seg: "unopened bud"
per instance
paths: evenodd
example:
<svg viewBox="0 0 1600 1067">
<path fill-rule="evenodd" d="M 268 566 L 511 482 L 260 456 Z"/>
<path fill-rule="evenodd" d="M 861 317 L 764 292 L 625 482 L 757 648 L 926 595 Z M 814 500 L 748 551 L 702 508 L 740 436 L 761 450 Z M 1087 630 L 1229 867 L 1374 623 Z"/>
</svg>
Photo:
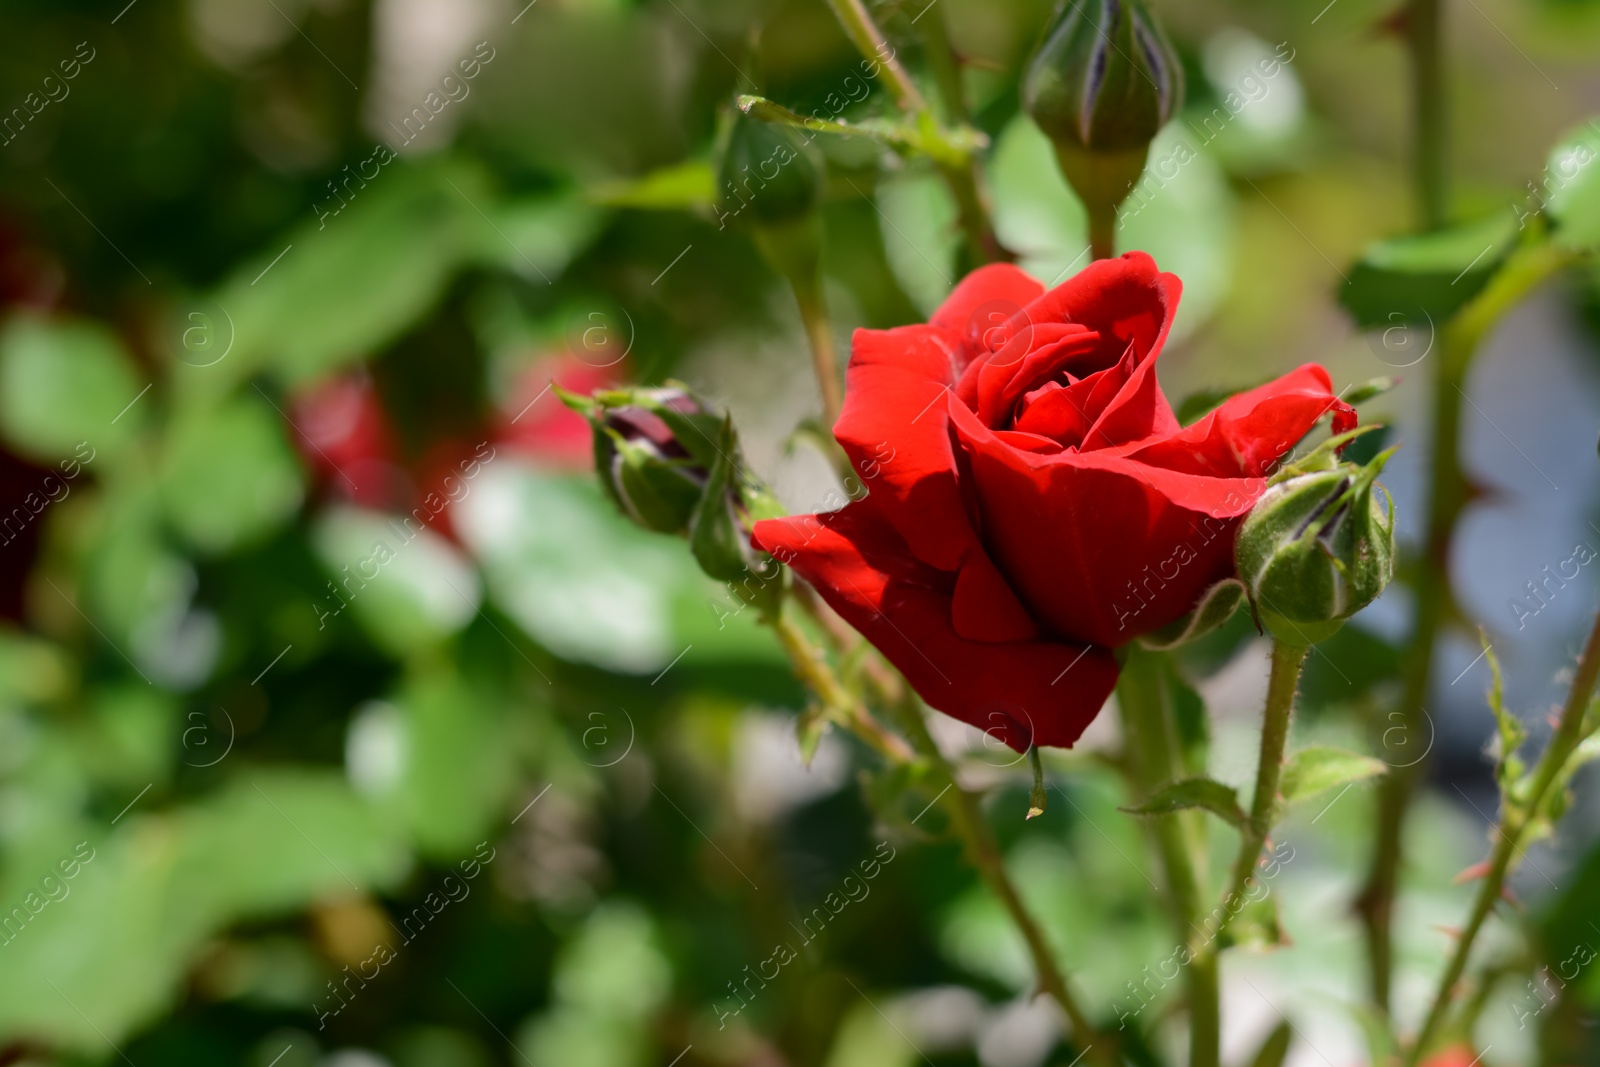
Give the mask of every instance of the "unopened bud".
<svg viewBox="0 0 1600 1067">
<path fill-rule="evenodd" d="M 661 533 L 684 534 L 709 478 L 708 467 L 687 448 L 667 420 L 704 419 L 708 428 L 714 428 L 718 421 L 698 400 L 682 389 L 667 387 L 601 393 L 594 397 L 562 397 L 589 419 L 592 428 L 595 465 L 602 485 L 624 513 L 640 526 Z"/>
<path fill-rule="evenodd" d="M 1279 642 L 1302 646 L 1316 643 L 1334 634 L 1351 615 L 1378 597 L 1393 574 L 1393 506 L 1386 493 L 1381 504 L 1375 493 L 1377 475 L 1393 452 L 1391 448 L 1363 467 L 1342 463 L 1327 469 L 1289 472 L 1270 486 L 1240 527 L 1235 548 L 1236 564 L 1261 622 Z"/>
<path fill-rule="evenodd" d="M 719 172 L 718 204 L 720 221 L 734 219 L 759 226 L 781 226 L 806 217 L 816 210 L 820 188 L 819 168 L 806 149 L 786 125 L 758 120 L 739 110 L 735 116 Z"/>
<path fill-rule="evenodd" d="M 1180 60 L 1142 0 L 1064 0 L 1026 71 L 1022 88 L 1023 107 L 1053 143 L 1064 174 L 1091 214 L 1114 210 L 1142 175 L 1150 142 L 1182 104 L 1183 78 Z"/>
</svg>

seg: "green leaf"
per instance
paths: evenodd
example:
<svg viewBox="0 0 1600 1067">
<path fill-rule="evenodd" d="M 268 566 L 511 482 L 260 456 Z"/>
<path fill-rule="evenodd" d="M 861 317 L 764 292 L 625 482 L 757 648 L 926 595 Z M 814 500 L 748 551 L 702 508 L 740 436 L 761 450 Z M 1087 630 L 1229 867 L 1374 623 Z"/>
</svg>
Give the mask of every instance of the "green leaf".
<svg viewBox="0 0 1600 1067">
<path fill-rule="evenodd" d="M 280 417 L 261 399 L 246 393 L 215 407 L 194 407 L 180 414 L 170 429 L 162 463 L 161 496 L 165 512 L 174 527 L 195 547 L 207 553 L 226 553 L 263 537 L 298 510 L 303 494 L 299 464 L 284 434 Z"/>
<path fill-rule="evenodd" d="M 1282 773 L 1280 790 L 1285 800 L 1291 802 L 1304 799 L 1338 786 L 1384 773 L 1387 767 L 1381 760 L 1328 746 L 1310 746 L 1294 753 L 1289 759 Z"/>
<path fill-rule="evenodd" d="M 1167 650 L 1195 641 L 1224 625 L 1233 615 L 1246 596 L 1245 586 L 1239 580 L 1230 578 L 1215 583 L 1205 591 L 1196 607 L 1187 615 L 1164 628 L 1139 639 L 1145 647 L 1157 650 Z"/>
<path fill-rule="evenodd" d="M 981 131 L 965 126 L 936 135 L 915 125 L 879 119 L 868 119 L 856 122 L 807 117 L 763 97 L 749 94 L 738 97 L 738 107 L 753 119 L 837 135 L 867 137 L 901 151 L 921 154 L 948 166 L 964 166 L 971 155 L 987 145 L 987 139 Z"/>
<path fill-rule="evenodd" d="M 1118 809 L 1131 814 L 1147 816 L 1162 815 L 1188 809 L 1202 809 L 1217 815 L 1233 826 L 1241 827 L 1247 819 L 1237 800 L 1236 790 L 1210 778 L 1198 777 L 1179 780 L 1160 787 L 1139 805 Z"/>
<path fill-rule="evenodd" d="M 369 703 L 352 720 L 346 747 L 346 764 L 351 777 L 361 791 L 394 813 L 423 854 L 448 864 L 489 835 L 515 782 L 515 751 L 506 741 L 508 730 L 494 696 L 451 671 L 443 670 L 410 679 L 392 700 Z"/>
<path fill-rule="evenodd" d="M 1566 134 L 1552 151 L 1540 180 L 1530 194 L 1524 210 L 1536 214 L 1543 207 L 1557 222 L 1556 236 L 1559 243 L 1574 249 L 1591 249 L 1600 245 L 1600 152 L 1600 123 L 1593 119 Z"/>
<path fill-rule="evenodd" d="M 1339 301 L 1363 328 L 1392 328 L 1404 325 L 1436 328 L 1482 289 L 1517 241 L 1517 221 L 1508 213 L 1497 213 L 1487 218 L 1441 231 L 1390 239 L 1371 245 L 1350 273 L 1348 284 L 1339 290 Z"/>
<path fill-rule="evenodd" d="M 714 168 L 708 161 L 689 161 L 652 171 L 636 179 L 602 184 L 589 191 L 588 198 L 595 203 L 609 207 L 666 210 L 709 210 L 716 201 L 715 176 Z"/>
<path fill-rule="evenodd" d="M 234 387 L 265 367 L 273 369 L 284 386 L 313 380 L 378 352 L 431 313 L 452 278 L 468 264 L 495 265 L 538 283 L 559 273 L 594 232 L 596 210 L 569 197 L 510 201 L 495 193 L 481 169 L 456 160 L 415 164 L 398 159 L 389 163 L 335 215 L 307 221 L 243 265 L 210 299 L 225 312 L 235 334 L 227 357 L 204 369 L 184 368 L 177 379 L 186 390 L 208 396 Z"/>
<path fill-rule="evenodd" d="M 1251 1067 L 1281 1067 L 1286 1057 L 1292 1039 L 1292 1028 L 1286 1019 L 1278 1025 L 1267 1037 L 1251 1062 Z"/>
<path fill-rule="evenodd" d="M 116 336 L 102 326 L 81 321 L 49 321 L 24 314 L 11 321 L 0 335 L 0 432 L 18 452 L 40 463 L 53 464 L 77 453 L 77 460 L 88 463 L 98 456 L 114 457 L 122 451 L 154 404 L 149 396 L 136 403 L 144 386 Z"/>
<path fill-rule="evenodd" d="M 393 825 L 355 797 L 336 773 L 255 770 L 210 799 L 169 813 L 143 815 L 137 808 L 111 832 L 85 827 L 69 834 L 43 864 L 10 874 L 0 890 L 11 903 L 38 889 L 37 879 L 61 860 L 79 859 L 75 876 L 61 881 L 67 892 L 41 908 L 2 949 L 8 965 L 0 969 L 0 1036 L 26 1035 L 95 1058 L 180 1002 L 186 975 L 207 942 L 232 925 L 287 917 L 325 896 L 395 887 L 411 865 L 409 855 Z"/>
<path fill-rule="evenodd" d="M 1526 729 L 1519 719 L 1505 708 L 1503 697 L 1503 680 L 1500 665 L 1489 643 L 1486 632 L 1480 629 L 1480 639 L 1491 674 L 1491 684 L 1486 698 L 1497 725 L 1494 754 L 1497 766 L 1497 777 L 1505 784 L 1520 774 L 1520 763 L 1515 756 L 1526 736 Z"/>
</svg>

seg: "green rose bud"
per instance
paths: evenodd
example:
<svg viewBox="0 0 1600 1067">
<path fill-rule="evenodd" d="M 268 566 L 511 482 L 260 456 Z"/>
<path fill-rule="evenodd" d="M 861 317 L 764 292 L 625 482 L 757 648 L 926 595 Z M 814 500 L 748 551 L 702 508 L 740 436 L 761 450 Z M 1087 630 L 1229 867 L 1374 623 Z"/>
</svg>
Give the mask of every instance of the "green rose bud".
<svg viewBox="0 0 1600 1067">
<path fill-rule="evenodd" d="M 1241 525 L 1235 547 L 1236 564 L 1258 618 L 1277 641 L 1304 646 L 1326 639 L 1342 626 L 1344 620 L 1378 597 L 1393 574 L 1393 506 L 1386 493 L 1381 505 L 1374 491 L 1378 474 L 1394 449 L 1382 453 L 1364 468 L 1345 463 L 1322 469 L 1292 468 L 1279 475 Z"/>
<path fill-rule="evenodd" d="M 783 226 L 812 215 L 818 203 L 821 173 L 805 146 L 786 125 L 760 121 L 739 110 L 735 117 L 721 164 L 718 181 L 718 225 L 734 220 L 759 226 Z"/>
<path fill-rule="evenodd" d="M 1062 171 L 1087 208 L 1092 226 L 1114 223 L 1115 210 L 1141 176 L 1152 138 L 1182 105 L 1183 71 L 1173 48 L 1141 0 L 1064 0 L 1026 71 L 1021 91 L 1023 107 L 1054 144 Z"/>
<path fill-rule="evenodd" d="M 596 470 L 604 489 L 627 517 L 648 530 L 687 538 L 692 553 L 705 574 L 728 584 L 738 598 L 773 611 L 786 586 L 786 577 L 767 555 L 749 546 L 749 529 L 754 520 L 783 514 L 782 508 L 745 470 L 731 418 L 715 414 L 681 384 L 669 381 L 665 386 L 602 391 L 588 397 L 557 389 L 562 401 L 588 418 L 592 428 Z"/>
</svg>

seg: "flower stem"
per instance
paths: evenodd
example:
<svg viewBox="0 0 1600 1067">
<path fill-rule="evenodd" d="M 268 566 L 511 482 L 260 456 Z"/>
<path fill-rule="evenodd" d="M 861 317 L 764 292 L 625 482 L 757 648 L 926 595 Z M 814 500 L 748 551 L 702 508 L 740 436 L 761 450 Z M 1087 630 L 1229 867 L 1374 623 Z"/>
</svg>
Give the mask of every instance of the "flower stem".
<svg viewBox="0 0 1600 1067">
<path fill-rule="evenodd" d="M 846 33 L 863 57 L 882 65 L 884 76 L 901 109 L 913 113 L 924 111 L 927 105 L 919 90 L 898 60 L 861 0 L 828 0 Z"/>
<path fill-rule="evenodd" d="M 1437 636 L 1452 607 L 1448 566 L 1455 528 L 1472 494 L 1460 464 L 1459 435 L 1467 373 L 1478 344 L 1499 319 L 1531 291 L 1570 262 L 1570 255 L 1543 241 L 1516 252 L 1475 299 L 1446 324 L 1440 337 L 1433 372 L 1429 515 L 1415 582 L 1417 614 L 1402 673 L 1403 681 L 1397 725 L 1382 724 L 1384 737 L 1399 730 L 1402 745 L 1422 747 L 1432 731 L 1425 710 Z M 1424 759 L 1407 748 L 1378 785 L 1378 827 L 1368 881 L 1355 905 L 1365 924 L 1373 1005 L 1388 1014 L 1393 964 L 1392 922 L 1406 812 L 1425 771 Z"/>
<path fill-rule="evenodd" d="M 1074 1039 L 1081 1044 L 1088 1059 L 1102 1067 L 1118 1067 L 1119 1061 L 1113 1037 L 1099 1031 L 1079 1004 L 1058 967 L 1044 933 L 1026 907 L 1003 864 L 999 849 L 978 807 L 976 799 L 957 783 L 954 771 L 929 734 L 916 697 L 910 696 L 900 704 L 901 722 L 920 755 L 930 763 L 947 783 L 943 794 L 953 827 L 965 845 L 968 855 L 1005 908 L 1027 944 L 1038 977 L 1039 987 L 1060 1005 L 1072 1025 Z"/>
<path fill-rule="evenodd" d="M 1223 915 L 1212 942 L 1220 938 L 1235 910 L 1231 905 L 1245 896 L 1259 860 L 1261 851 L 1279 812 L 1279 785 L 1297 685 L 1310 646 L 1274 641 L 1271 667 L 1260 742 L 1258 768 L 1251 810 L 1241 833 L 1240 847 L 1233 867 L 1231 882 L 1224 900 Z"/>
<path fill-rule="evenodd" d="M 1145 794 L 1188 773 L 1180 750 L 1175 719 L 1161 674 L 1160 655 L 1131 645 L 1117 684 L 1118 707 L 1122 713 L 1131 768 L 1139 790 Z M 1203 845 L 1203 824 L 1189 812 L 1156 816 L 1148 820 L 1164 869 L 1169 907 L 1179 941 L 1187 943 L 1200 912 L 1202 859 L 1193 849 Z M 1190 1023 L 1190 1067 L 1215 1067 L 1219 1064 L 1220 1018 L 1219 981 L 1214 953 L 1197 954 L 1186 969 Z"/>
<path fill-rule="evenodd" d="M 1539 812 L 1544 798 L 1583 739 L 1585 718 L 1600 670 L 1600 614 L 1597 615 L 1578 664 L 1560 719 L 1533 775 L 1526 797 L 1517 802 L 1503 801 L 1497 829 L 1497 842 L 1468 921 L 1456 943 L 1456 951 L 1442 975 L 1433 1001 L 1406 1062 L 1415 1065 L 1428 1049 L 1450 1006 L 1456 985 L 1463 975 L 1477 935 L 1501 895 L 1513 856 L 1519 852 L 1519 840 Z"/>
<path fill-rule="evenodd" d="M 1447 219 L 1445 94 L 1441 66 L 1441 18 L 1442 0 L 1410 0 L 1405 9 L 1404 21 L 1411 67 L 1413 119 L 1415 140 L 1414 177 L 1416 197 L 1423 230 L 1442 228 Z"/>
<path fill-rule="evenodd" d="M 957 204 L 958 216 L 965 240 L 966 262 L 962 264 L 962 273 L 983 264 L 1012 258 L 994 232 L 986 205 L 978 159 L 974 154 L 961 166 L 945 165 L 940 168 Z M 925 10 L 925 17 L 919 17 L 918 26 L 921 31 L 928 65 L 933 75 L 946 123 L 955 128 L 968 122 L 968 110 L 963 92 L 960 65 L 949 39 L 944 10 L 930 11 Z"/>
<path fill-rule="evenodd" d="M 823 406 L 824 426 L 830 428 L 838 421 L 842 408 L 842 390 L 830 319 L 819 278 L 815 283 L 793 279 L 793 287 L 812 356 L 813 368 L 820 390 Z"/>
<path fill-rule="evenodd" d="M 903 739 L 885 729 L 868 711 L 861 701 L 849 693 L 832 669 L 821 649 L 815 647 L 805 633 L 788 614 L 781 611 L 770 621 L 799 678 L 821 701 L 831 720 L 849 730 L 889 762 L 903 764 L 913 762 L 915 754 Z"/>
<path fill-rule="evenodd" d="M 1090 250 L 1090 258 L 1096 260 L 1112 258 L 1115 254 L 1115 234 L 1117 215 L 1115 207 L 1088 207 L 1088 215 Z"/>
</svg>

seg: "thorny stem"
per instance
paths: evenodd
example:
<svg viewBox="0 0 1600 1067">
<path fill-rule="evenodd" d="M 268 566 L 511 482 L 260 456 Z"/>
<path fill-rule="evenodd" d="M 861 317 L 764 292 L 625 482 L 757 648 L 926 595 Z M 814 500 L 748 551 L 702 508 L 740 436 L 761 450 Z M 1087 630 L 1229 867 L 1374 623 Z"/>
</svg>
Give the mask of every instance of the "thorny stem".
<svg viewBox="0 0 1600 1067">
<path fill-rule="evenodd" d="M 1467 371 L 1480 341 L 1508 310 L 1570 261 L 1569 255 L 1544 241 L 1518 251 L 1475 298 L 1445 326 L 1438 340 L 1433 379 L 1429 516 L 1415 586 L 1418 612 L 1403 671 L 1402 698 L 1383 736 L 1399 732 L 1401 746 L 1425 747 L 1432 729 L 1424 709 L 1439 630 L 1453 616 L 1448 567 L 1455 527 L 1471 496 L 1459 457 L 1459 435 Z M 1386 1014 L 1389 1006 L 1393 959 L 1392 922 L 1400 865 L 1405 814 L 1425 771 L 1424 752 L 1412 757 L 1413 748 L 1408 747 L 1378 786 L 1378 827 L 1369 879 L 1355 905 L 1365 924 L 1373 1003 Z"/>
<path fill-rule="evenodd" d="M 1241 841 L 1213 943 L 1221 937 L 1234 913 L 1233 903 L 1245 897 L 1265 843 L 1278 814 L 1279 785 L 1297 684 L 1310 647 L 1274 641 L 1271 668 L 1264 712 L 1257 773 L 1251 810 L 1241 833 Z"/>
<path fill-rule="evenodd" d="M 824 425 L 830 428 L 836 423 L 842 410 L 842 389 L 830 320 L 820 284 L 803 284 L 796 280 L 793 287 L 812 356 L 814 372 L 820 389 L 823 405 Z"/>
<path fill-rule="evenodd" d="M 954 771 L 929 734 L 917 699 L 909 694 L 899 707 L 901 722 L 920 755 L 928 761 L 948 783 L 942 795 L 953 825 L 969 856 L 1005 908 L 1027 944 L 1042 990 L 1059 1003 L 1073 1027 L 1073 1036 L 1083 1047 L 1083 1055 L 1101 1067 L 1117 1067 L 1119 1061 L 1113 1038 L 1097 1030 L 1076 999 L 1055 961 L 1053 952 L 1041 930 L 1021 898 L 1003 864 L 999 849 L 978 807 L 976 799 L 957 783 Z"/>
<path fill-rule="evenodd" d="M 1497 842 L 1467 923 L 1457 941 L 1456 950 L 1440 980 L 1432 1005 L 1405 1062 L 1414 1065 L 1427 1050 L 1450 1006 L 1455 989 L 1464 972 L 1477 935 L 1502 894 L 1512 858 L 1519 850 L 1519 841 L 1530 824 L 1537 818 L 1547 792 L 1556 783 L 1568 760 L 1583 740 L 1585 719 L 1600 670 L 1600 614 L 1597 615 L 1578 664 L 1561 717 L 1533 775 L 1532 784 L 1525 798 L 1519 802 L 1503 801 L 1497 829 Z"/>
<path fill-rule="evenodd" d="M 1445 94 L 1441 66 L 1441 18 L 1442 0 L 1409 0 L 1403 15 L 1411 66 L 1413 119 L 1415 143 L 1414 174 L 1416 196 L 1423 229 L 1434 230 L 1443 226 L 1447 220 Z"/>
<path fill-rule="evenodd" d="M 1117 683 L 1117 702 L 1123 718 L 1130 769 L 1139 787 L 1146 793 L 1185 775 L 1174 718 L 1159 670 L 1157 655 L 1132 646 Z M 1191 850 L 1191 842 L 1200 841 L 1202 832 L 1186 812 L 1152 817 L 1149 822 L 1165 872 L 1169 907 L 1179 941 L 1188 943 L 1200 910 L 1201 859 Z M 1218 1067 L 1220 1052 L 1220 998 L 1217 962 L 1213 953 L 1196 954 L 1186 969 L 1190 1023 L 1190 1067 Z"/>
<path fill-rule="evenodd" d="M 845 31 L 863 57 L 882 66 L 884 75 L 900 109 L 909 115 L 925 135 L 953 147 L 915 83 L 895 57 L 882 32 L 860 0 L 828 0 Z M 937 167 L 955 200 L 967 250 L 968 268 L 1012 257 L 998 242 L 985 203 L 977 157 L 969 150 L 954 154 L 966 156 L 961 166 L 947 161 Z M 964 124 L 967 111 L 962 91 L 959 67 L 949 41 L 942 11 L 929 13 L 919 23 L 947 121 L 953 125 Z"/>
<path fill-rule="evenodd" d="M 885 729 L 867 710 L 863 703 L 847 691 L 820 650 L 812 645 L 809 639 L 789 615 L 780 611 L 771 623 L 798 676 L 822 703 L 831 720 L 848 729 L 887 760 L 894 763 L 910 763 L 916 755 L 901 738 Z"/>
<path fill-rule="evenodd" d="M 914 82 L 895 57 L 885 38 L 866 9 L 862 0 L 828 0 L 847 35 L 865 58 L 882 64 L 885 76 L 900 108 L 906 112 L 918 113 L 926 110 L 927 104 Z"/>
</svg>

